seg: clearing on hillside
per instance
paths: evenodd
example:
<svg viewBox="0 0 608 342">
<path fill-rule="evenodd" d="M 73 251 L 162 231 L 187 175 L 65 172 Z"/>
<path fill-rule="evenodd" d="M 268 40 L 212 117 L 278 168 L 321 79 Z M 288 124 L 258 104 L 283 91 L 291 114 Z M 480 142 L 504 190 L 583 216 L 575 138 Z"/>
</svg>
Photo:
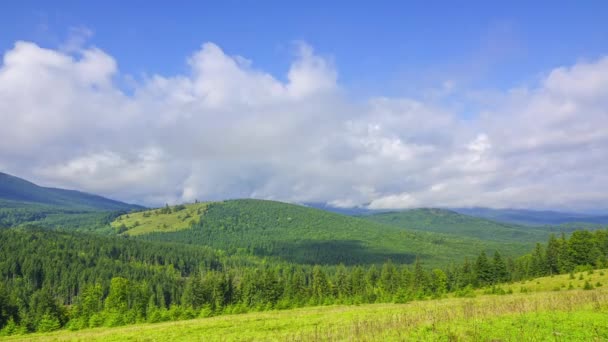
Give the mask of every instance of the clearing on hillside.
<svg viewBox="0 0 608 342">
<path fill-rule="evenodd" d="M 193 225 L 199 223 L 201 217 L 207 209 L 209 203 L 195 203 L 191 204 L 186 204 L 143 211 L 130 213 L 120 216 L 110 224 L 118 233 L 132 235 L 137 235 L 146 234 L 154 232 L 173 232 L 188 229 Z"/>
</svg>

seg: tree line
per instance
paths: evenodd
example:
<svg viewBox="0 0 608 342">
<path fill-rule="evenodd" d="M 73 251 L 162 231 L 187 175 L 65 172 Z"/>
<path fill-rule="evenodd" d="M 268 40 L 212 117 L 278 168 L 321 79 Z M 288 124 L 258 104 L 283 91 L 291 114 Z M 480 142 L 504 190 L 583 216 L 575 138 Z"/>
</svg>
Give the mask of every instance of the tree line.
<svg viewBox="0 0 608 342">
<path fill-rule="evenodd" d="M 427 269 L 419 258 L 413 264 L 398 264 L 388 260 L 382 264 L 346 266 L 342 265 L 305 265 L 289 263 L 275 259 L 262 259 L 251 256 L 229 256 L 205 247 L 142 241 L 132 239 L 31 229 L 6 229 L 0 231 L 0 328 L 2 334 L 10 334 L 53 330 L 65 327 L 72 329 L 102 326 L 115 326 L 140 322 L 155 322 L 270 309 L 283 309 L 313 305 L 348 304 L 390 302 L 403 303 L 415 299 L 440 298 L 450 292 L 468 296 L 474 288 L 546 275 L 571 272 L 586 268 L 608 266 L 608 230 L 588 231 L 575 231 L 571 236 L 551 237 L 546 244 L 538 244 L 530 254 L 515 259 L 505 258 L 497 251 L 489 254 L 483 250 L 477 258 L 443 268 Z"/>
</svg>

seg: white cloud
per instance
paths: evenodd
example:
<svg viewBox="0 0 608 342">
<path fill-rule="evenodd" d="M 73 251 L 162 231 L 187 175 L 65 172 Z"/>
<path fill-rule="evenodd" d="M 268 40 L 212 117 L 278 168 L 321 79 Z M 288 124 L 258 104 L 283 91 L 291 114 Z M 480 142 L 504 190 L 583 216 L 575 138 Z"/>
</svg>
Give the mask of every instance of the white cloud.
<svg viewBox="0 0 608 342">
<path fill-rule="evenodd" d="M 0 72 L 0 163 L 5 171 L 46 184 L 76 188 L 143 204 L 242 197 L 253 197 L 302 202 L 323 201 L 341 207 L 368 205 L 372 208 L 397 208 L 421 206 L 475 206 L 592 209 L 608 203 L 608 104 L 608 57 L 551 70 L 535 84 L 504 91 L 467 106 L 478 109 L 478 115 L 464 121 L 456 110 L 424 99 L 376 97 L 352 100 L 346 96 L 333 63 L 315 53 L 310 45 L 297 44 L 297 53 L 283 81 L 256 67 L 254 63 L 241 56 L 230 56 L 214 43 L 205 43 L 186 60 L 190 72 L 179 75 L 151 75 L 134 83 L 132 95 L 124 92 L 114 82 L 124 77 L 115 59 L 99 48 L 85 46 L 84 40 L 75 38 L 69 49 L 49 50 L 27 42 L 18 42 L 4 56 Z M 459 96 L 451 79 L 440 85 L 450 97 Z"/>
</svg>

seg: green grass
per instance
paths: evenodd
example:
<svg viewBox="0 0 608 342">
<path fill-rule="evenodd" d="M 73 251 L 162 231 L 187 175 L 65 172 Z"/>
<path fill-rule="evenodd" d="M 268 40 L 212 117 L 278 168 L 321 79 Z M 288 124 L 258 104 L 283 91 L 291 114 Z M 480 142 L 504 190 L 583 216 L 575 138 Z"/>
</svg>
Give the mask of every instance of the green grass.
<svg viewBox="0 0 608 342">
<path fill-rule="evenodd" d="M 199 223 L 201 217 L 207 209 L 208 203 L 195 203 L 193 204 L 185 204 L 183 209 L 179 211 L 179 207 L 171 207 L 171 213 L 161 213 L 162 209 L 156 209 L 137 212 L 122 215 L 112 222 L 111 226 L 116 229 L 124 225 L 128 231 L 122 233 L 134 236 L 156 232 L 173 232 L 190 228 L 194 224 Z"/>
<path fill-rule="evenodd" d="M 205 245 L 224 250 L 231 254 L 238 253 L 277 257 L 290 262 L 305 264 L 361 264 L 382 263 L 389 259 L 397 263 L 413 263 L 418 255 L 426 266 L 444 266 L 451 262 L 459 262 L 466 257 L 475 257 L 483 250 L 490 251 L 499 250 L 506 255 L 520 255 L 530 250 L 529 243 L 516 242 L 506 243 L 440 233 L 411 230 L 307 207 L 279 202 L 249 199 L 199 204 L 206 208 L 201 221 L 191 226 L 173 214 L 154 215 L 155 211 L 148 211 L 144 219 L 144 212 L 130 215 L 121 219 L 128 229 L 128 234 L 151 240 Z M 116 220 L 113 224 L 116 228 L 120 223 Z M 194 207 L 187 206 L 187 211 Z M 137 220 L 138 225 L 133 227 Z"/>
<path fill-rule="evenodd" d="M 505 291 L 510 290 L 514 292 L 520 292 L 559 291 L 563 291 L 575 289 L 583 289 L 587 281 L 592 287 L 608 287 L 608 270 L 599 271 L 595 270 L 591 275 L 589 272 L 582 272 L 574 273 L 573 280 L 569 274 L 543 278 L 541 279 L 535 279 L 509 284 L 502 287 Z"/>
<path fill-rule="evenodd" d="M 115 328 L 99 328 L 73 332 L 63 330 L 51 333 L 9 337 L 8 340 L 57 341 L 75 340 L 86 341 L 174 341 L 181 340 L 220 341 L 311 341 L 315 340 L 342 341 L 362 340 L 369 341 L 537 341 L 555 340 L 560 341 L 604 341 L 608 339 L 608 287 L 602 287 L 587 291 L 578 289 L 563 292 L 543 291 L 569 275 L 536 279 L 541 285 L 538 292 L 516 293 L 509 295 L 479 295 L 474 298 L 447 298 L 438 300 L 418 301 L 405 304 L 378 304 L 355 306 L 330 306 L 224 316 L 166 323 L 146 324 Z M 608 277 L 595 270 L 594 279 L 605 281 Z"/>
</svg>

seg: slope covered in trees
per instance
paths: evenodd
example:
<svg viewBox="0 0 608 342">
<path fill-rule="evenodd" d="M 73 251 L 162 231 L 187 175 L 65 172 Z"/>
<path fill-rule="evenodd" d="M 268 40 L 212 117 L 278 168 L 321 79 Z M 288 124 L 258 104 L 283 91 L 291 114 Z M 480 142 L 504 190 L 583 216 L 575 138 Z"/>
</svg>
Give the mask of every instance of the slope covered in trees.
<svg viewBox="0 0 608 342">
<path fill-rule="evenodd" d="M 576 213 L 570 213 L 554 211 L 544 211 L 520 209 L 502 209 L 480 208 L 457 208 L 453 210 L 463 214 L 492 220 L 507 223 L 520 224 L 538 226 L 545 226 L 544 228 L 559 226 L 563 226 L 572 230 L 576 230 L 576 227 L 582 224 L 598 226 L 604 226 L 608 225 L 608 215 L 599 215 Z"/>
<path fill-rule="evenodd" d="M 570 272 L 571 283 L 575 282 L 574 272 L 591 271 L 595 267 L 605 267 L 608 255 L 608 231 L 577 231 L 570 237 L 550 238 L 546 246 L 540 244 L 528 255 L 516 259 L 506 258 L 496 252 L 488 256 L 484 251 L 473 259 L 441 268 L 429 269 L 418 261 L 412 266 L 386 262 L 381 266 L 314 266 L 275 262 L 248 257 L 226 257 L 223 253 L 200 247 L 134 240 L 116 237 L 26 229 L 4 229 L 0 233 L 0 332 L 4 334 L 54 330 L 66 326 L 72 329 L 185 319 L 194 317 L 274 309 L 284 309 L 311 305 L 401 302 L 427 298 L 440 298 L 451 292 L 456 297 L 475 296 L 474 287 L 486 287 L 486 293 L 503 294 L 514 290 L 496 285 L 506 281 L 516 281 L 545 275 Z M 584 282 L 584 290 L 604 286 L 599 282 L 588 282 L 591 278 L 578 274 L 576 279 Z"/>
<path fill-rule="evenodd" d="M 481 218 L 460 214 L 451 210 L 430 208 L 416 209 L 395 212 L 378 213 L 371 215 L 361 216 L 361 218 L 375 222 L 393 225 L 404 228 L 420 230 L 432 232 L 437 232 L 477 238 L 485 240 L 504 242 L 524 242 L 533 244 L 538 241 L 546 240 L 550 233 L 546 230 L 538 229 L 532 227 L 496 222 Z"/>
<path fill-rule="evenodd" d="M 417 256 L 430 265 L 444 265 L 451 261 L 461 259 L 466 256 L 473 256 L 481 250 L 500 250 L 507 255 L 522 254 L 531 247 L 529 243 L 515 242 L 507 244 L 454 235 L 410 230 L 357 218 L 337 214 L 302 206 L 278 202 L 251 199 L 209 203 L 200 220 L 192 223 L 189 229 L 168 232 L 158 229 L 150 233 L 136 236 L 140 238 L 158 241 L 170 241 L 191 244 L 205 245 L 224 250 L 231 254 L 251 254 L 259 256 L 274 256 L 290 262 L 309 264 L 334 264 L 343 263 L 347 265 L 381 263 L 389 259 L 397 263 L 413 263 Z M 158 215 L 153 211 L 149 211 L 148 218 L 160 220 L 163 214 Z"/>
<path fill-rule="evenodd" d="M 25 180 L 0 172 L 0 228 L 14 227 L 25 224 L 48 228 L 61 228 L 70 230 L 89 231 L 94 231 L 106 233 L 111 233 L 110 223 L 118 216 L 124 212 L 143 209 L 142 207 L 108 199 L 100 196 L 69 190 L 41 187 Z"/>
<path fill-rule="evenodd" d="M 0 200 L 5 200 L 17 202 L 35 203 L 50 206 L 60 207 L 66 209 L 93 211 L 128 211 L 134 209 L 142 209 L 142 207 L 105 198 L 100 196 L 72 190 L 42 187 L 17 177 L 0 172 Z"/>
</svg>

